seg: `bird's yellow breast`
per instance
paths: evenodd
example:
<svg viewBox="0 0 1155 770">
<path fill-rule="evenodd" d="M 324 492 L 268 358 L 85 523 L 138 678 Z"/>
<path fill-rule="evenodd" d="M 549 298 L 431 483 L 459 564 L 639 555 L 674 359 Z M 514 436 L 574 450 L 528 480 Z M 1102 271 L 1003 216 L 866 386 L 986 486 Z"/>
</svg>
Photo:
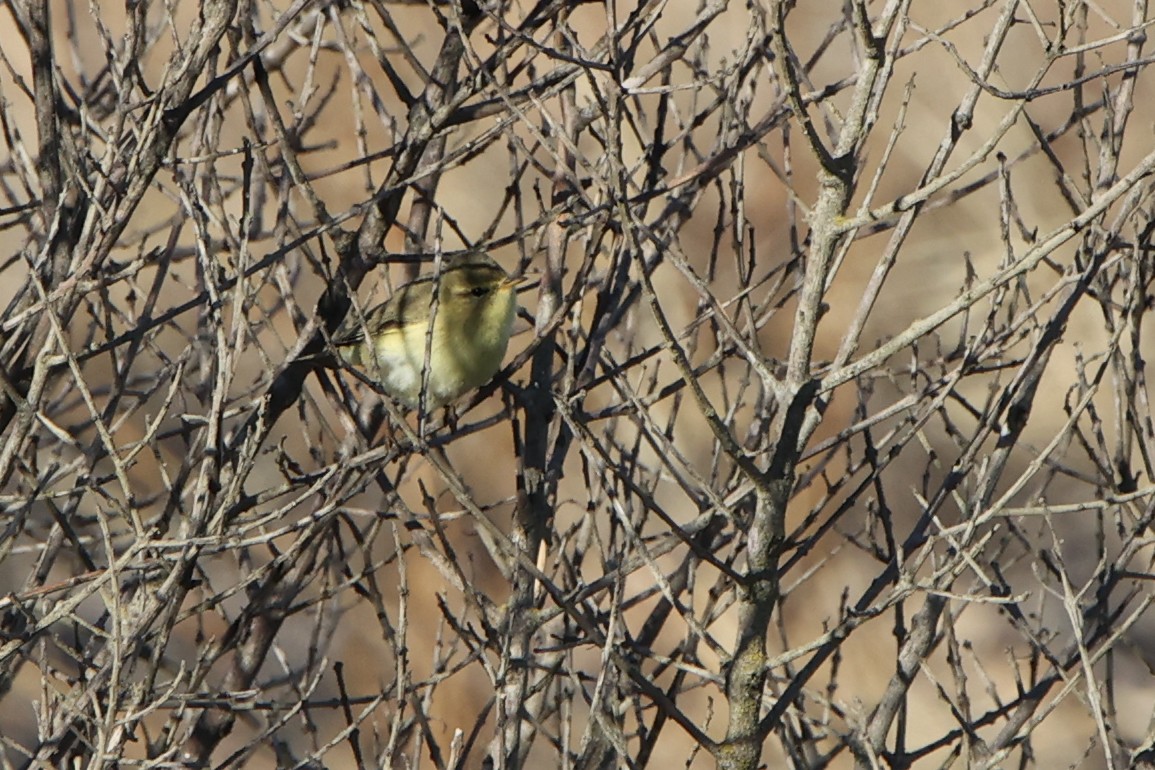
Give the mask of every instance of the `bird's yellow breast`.
<svg viewBox="0 0 1155 770">
<path fill-rule="evenodd" d="M 387 392 L 410 406 L 416 406 L 420 400 L 424 366 L 428 346 L 428 363 L 426 407 L 431 408 L 449 403 L 468 391 L 485 383 L 499 370 L 507 348 L 516 309 L 515 292 L 512 285 L 498 287 L 491 295 L 464 302 L 439 300 L 431 336 L 427 339 L 428 324 L 416 323 L 393 327 L 374 339 L 375 364 L 378 370 L 375 374 Z"/>
</svg>

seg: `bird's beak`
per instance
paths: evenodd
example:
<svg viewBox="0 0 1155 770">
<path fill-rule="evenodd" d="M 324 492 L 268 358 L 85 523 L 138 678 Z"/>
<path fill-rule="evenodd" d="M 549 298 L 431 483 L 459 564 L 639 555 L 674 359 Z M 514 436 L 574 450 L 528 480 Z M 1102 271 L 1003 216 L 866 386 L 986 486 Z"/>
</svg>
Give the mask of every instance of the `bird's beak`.
<svg viewBox="0 0 1155 770">
<path fill-rule="evenodd" d="M 539 282 L 537 273 L 530 273 L 519 276 L 506 278 L 502 285 L 503 287 L 513 287 L 519 292 L 527 291 L 537 286 Z"/>
</svg>

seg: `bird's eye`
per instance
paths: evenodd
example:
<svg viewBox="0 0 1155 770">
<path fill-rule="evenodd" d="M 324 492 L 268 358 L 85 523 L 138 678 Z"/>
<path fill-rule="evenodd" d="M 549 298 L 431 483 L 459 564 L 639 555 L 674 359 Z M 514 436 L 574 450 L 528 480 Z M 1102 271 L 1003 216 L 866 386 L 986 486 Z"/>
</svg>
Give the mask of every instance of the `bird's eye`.
<svg viewBox="0 0 1155 770">
<path fill-rule="evenodd" d="M 482 286 L 476 286 L 471 289 L 470 293 L 475 297 L 481 297 L 487 294 L 489 291 L 488 287 Z"/>
</svg>

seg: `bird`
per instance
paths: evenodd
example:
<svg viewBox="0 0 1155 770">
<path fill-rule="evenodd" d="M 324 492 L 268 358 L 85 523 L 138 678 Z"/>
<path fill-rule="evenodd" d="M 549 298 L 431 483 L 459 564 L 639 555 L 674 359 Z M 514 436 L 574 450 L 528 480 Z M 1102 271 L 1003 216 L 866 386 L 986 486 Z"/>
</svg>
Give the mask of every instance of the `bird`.
<svg viewBox="0 0 1155 770">
<path fill-rule="evenodd" d="M 363 314 L 349 313 L 330 340 L 342 361 L 363 371 L 387 393 L 407 407 L 437 408 L 454 402 L 464 394 L 488 382 L 500 368 L 508 346 L 517 307 L 517 287 L 524 279 L 512 277 L 495 261 L 485 253 L 471 252 L 447 260 L 439 273 L 422 276 L 400 287 L 385 301 Z"/>
</svg>

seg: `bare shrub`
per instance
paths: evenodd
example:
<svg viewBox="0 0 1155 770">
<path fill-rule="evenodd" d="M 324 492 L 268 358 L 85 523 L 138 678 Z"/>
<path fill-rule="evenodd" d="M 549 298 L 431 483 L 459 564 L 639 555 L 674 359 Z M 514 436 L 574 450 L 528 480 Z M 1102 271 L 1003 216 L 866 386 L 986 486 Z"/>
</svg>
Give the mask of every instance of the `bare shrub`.
<svg viewBox="0 0 1155 770">
<path fill-rule="evenodd" d="M 5 766 L 502 767 L 1129 767 L 1151 762 L 1151 536 L 1155 444 L 1147 388 L 1155 113 L 1146 3 L 973 0 L 969 3 L 499 2 L 87 3 L 14 0 L 0 9 L 0 330 L 0 735 Z M 442 256 L 476 248 L 534 278 L 503 372 L 450 409 L 404 413 L 354 371 L 326 366 L 327 333 Z"/>
</svg>

